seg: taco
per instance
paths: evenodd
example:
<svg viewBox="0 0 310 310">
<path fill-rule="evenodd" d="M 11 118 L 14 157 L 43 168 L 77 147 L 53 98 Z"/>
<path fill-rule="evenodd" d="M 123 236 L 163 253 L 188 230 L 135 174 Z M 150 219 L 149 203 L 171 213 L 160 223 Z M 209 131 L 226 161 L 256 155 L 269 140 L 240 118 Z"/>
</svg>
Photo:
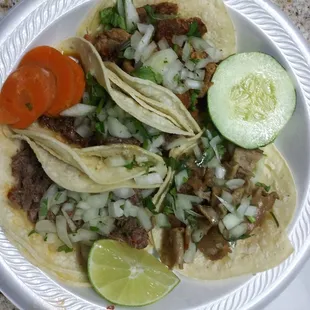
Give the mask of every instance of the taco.
<svg viewBox="0 0 310 310">
<path fill-rule="evenodd" d="M 71 285 L 78 286 L 89 285 L 86 270 L 87 255 L 94 241 L 103 238 L 110 238 L 127 243 L 133 247 L 141 249 L 148 249 L 152 248 L 147 234 L 152 227 L 151 216 L 170 178 L 170 169 L 165 180 L 159 189 L 143 187 L 139 189 L 130 186 L 133 184 L 128 181 L 114 185 L 103 185 L 96 183 L 79 170 L 59 159 L 27 137 L 20 135 L 15 135 L 8 138 L 1 132 L 0 139 L 2 147 L 0 163 L 3 173 L 0 185 L 1 191 L 0 224 L 9 240 L 15 245 L 28 260 L 49 274 Z"/>
<path fill-rule="evenodd" d="M 198 116 L 196 108 L 199 98 L 204 98 L 211 84 L 211 79 L 217 67 L 217 63 L 236 52 L 236 43 L 234 27 L 223 3 L 217 0 L 205 1 L 196 0 L 189 2 L 176 0 L 164 2 L 160 1 L 120 1 L 103 1 L 90 13 L 81 26 L 77 34 L 91 42 L 100 55 L 107 70 L 107 75 L 113 83 L 146 108 L 152 109 L 174 118 L 181 126 L 185 121 L 194 133 L 200 132 L 199 126 L 195 120 Z M 189 117 L 189 111 L 193 117 Z"/>
<path fill-rule="evenodd" d="M 285 231 L 293 216 L 296 205 L 296 191 L 294 181 L 287 164 L 274 145 L 270 145 L 262 149 L 248 150 L 237 147 L 223 139 L 216 131 L 207 129 L 203 135 L 197 138 L 195 143 L 190 143 L 177 152 L 169 160 L 170 167 L 174 169 L 169 185 L 166 189 L 167 194 L 158 209 L 161 219 L 161 224 L 152 230 L 153 241 L 162 261 L 169 267 L 177 269 L 181 274 L 198 279 L 211 280 L 228 278 L 245 274 L 261 272 L 276 266 L 286 259 L 294 251 Z"/>
</svg>

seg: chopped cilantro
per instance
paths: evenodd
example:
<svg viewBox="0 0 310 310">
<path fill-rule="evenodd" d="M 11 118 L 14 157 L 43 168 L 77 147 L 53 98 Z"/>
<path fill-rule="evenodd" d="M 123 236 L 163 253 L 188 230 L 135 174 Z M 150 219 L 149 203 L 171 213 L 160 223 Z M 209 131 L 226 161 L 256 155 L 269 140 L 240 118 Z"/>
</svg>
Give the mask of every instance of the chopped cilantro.
<svg viewBox="0 0 310 310">
<path fill-rule="evenodd" d="M 175 198 L 177 194 L 177 191 L 175 187 L 172 187 L 169 192 L 171 196 Z"/>
<path fill-rule="evenodd" d="M 66 245 L 61 245 L 63 246 L 58 247 L 57 251 L 60 252 L 64 251 L 66 253 L 72 252 L 73 250 L 74 249 L 70 248 Z"/>
<path fill-rule="evenodd" d="M 90 226 L 90 230 L 95 232 L 99 231 L 99 228 L 95 226 Z"/>
<path fill-rule="evenodd" d="M 117 11 L 116 7 L 110 7 L 100 11 L 100 22 L 105 26 L 105 30 L 111 29 L 113 25 L 113 28 L 118 27 L 124 30 L 127 30 L 126 25 L 124 17 L 120 15 Z"/>
<path fill-rule="evenodd" d="M 173 170 L 177 172 L 178 172 L 185 169 L 187 170 L 186 159 L 178 160 L 172 157 L 168 157 L 170 158 L 165 158 L 165 162 L 167 166 L 171 168 Z"/>
<path fill-rule="evenodd" d="M 148 140 L 144 140 L 142 148 L 143 146 L 144 149 L 148 149 L 149 147 L 150 141 Z"/>
<path fill-rule="evenodd" d="M 42 199 L 40 203 L 39 217 L 46 217 L 48 212 L 48 199 L 46 198 L 44 199 Z"/>
<path fill-rule="evenodd" d="M 28 110 L 31 111 L 33 110 L 33 107 L 31 103 L 26 103 L 25 105 Z"/>
<path fill-rule="evenodd" d="M 46 242 L 48 237 L 47 233 L 44 238 L 44 242 Z"/>
<path fill-rule="evenodd" d="M 173 79 L 178 85 L 181 83 L 181 79 L 179 74 L 176 74 Z"/>
<path fill-rule="evenodd" d="M 147 80 L 149 80 L 157 84 L 162 84 L 163 82 L 163 78 L 161 74 L 156 72 L 154 72 L 152 68 L 148 66 L 144 66 L 146 67 L 141 67 L 131 72 L 131 74 L 132 76 Z"/>
<path fill-rule="evenodd" d="M 197 21 L 193 21 L 190 26 L 188 33 L 186 34 L 188 37 L 192 36 L 197 37 L 201 37 L 201 34 L 199 30 L 199 26 Z"/>
<path fill-rule="evenodd" d="M 104 122 L 96 122 L 95 126 L 95 130 L 100 133 L 103 134 L 104 134 L 105 129 Z"/>
<path fill-rule="evenodd" d="M 259 187 L 263 187 L 266 192 L 269 192 L 271 188 L 271 186 L 267 186 L 266 184 L 259 182 L 258 181 L 255 185 Z"/>
<path fill-rule="evenodd" d="M 91 74 L 89 71 L 86 75 L 86 79 L 87 91 L 89 94 L 89 100 L 87 104 L 95 106 L 99 106 L 98 107 L 97 109 L 102 109 L 102 107 L 108 96 L 106 91 L 97 81 Z"/>
<path fill-rule="evenodd" d="M 144 207 L 145 207 L 150 210 L 153 214 L 158 214 L 158 212 L 156 210 L 155 204 L 153 202 L 151 197 L 146 197 L 143 201 L 143 203 Z"/>
<path fill-rule="evenodd" d="M 142 123 L 138 120 L 134 118 L 131 118 L 131 121 L 135 127 L 137 131 L 142 137 L 144 139 L 150 139 L 150 135 L 149 134 Z"/>
<path fill-rule="evenodd" d="M 200 60 L 201 59 L 192 58 L 189 60 L 195 64 L 197 64 Z"/>
<path fill-rule="evenodd" d="M 37 232 L 34 228 L 33 230 L 29 232 L 28 237 L 35 233 L 37 233 Z"/>
<path fill-rule="evenodd" d="M 198 218 L 190 214 L 187 215 L 187 219 L 188 221 L 190 226 L 194 229 L 196 229 L 198 226 L 197 219 Z"/>
<path fill-rule="evenodd" d="M 217 150 L 220 157 L 221 157 L 226 153 L 226 149 L 224 145 L 220 144 L 219 144 L 215 147 L 217 147 Z"/>
<path fill-rule="evenodd" d="M 174 214 L 174 213 L 173 209 L 171 205 L 165 205 L 163 209 L 163 212 L 165 215 Z"/>
<path fill-rule="evenodd" d="M 251 216 L 246 217 L 248 218 L 248 219 L 251 223 L 255 223 L 256 221 L 255 217 Z"/>
<path fill-rule="evenodd" d="M 173 44 L 173 50 L 177 53 L 179 49 L 179 46 L 177 44 Z"/>
<path fill-rule="evenodd" d="M 136 162 L 135 155 L 133 159 L 131 162 L 124 166 L 126 168 L 130 170 L 134 169 L 133 168 L 138 166 L 138 163 Z"/>
<path fill-rule="evenodd" d="M 190 98 L 190 102 L 191 102 L 189 107 L 189 111 L 195 111 L 196 109 L 197 100 L 200 92 L 199 90 L 193 90 L 192 92 L 191 90 Z"/>
<path fill-rule="evenodd" d="M 273 219 L 275 222 L 277 227 L 278 227 L 279 229 L 280 225 L 274 213 L 271 211 L 270 214 L 272 215 Z"/>
<path fill-rule="evenodd" d="M 103 99 L 102 97 L 96 109 L 96 114 L 99 114 L 101 111 L 105 103 L 104 97 Z"/>
<path fill-rule="evenodd" d="M 215 156 L 214 150 L 210 147 L 208 148 L 207 148 L 203 154 L 202 158 L 201 160 L 196 162 L 196 163 L 199 167 L 204 166 Z"/>
</svg>

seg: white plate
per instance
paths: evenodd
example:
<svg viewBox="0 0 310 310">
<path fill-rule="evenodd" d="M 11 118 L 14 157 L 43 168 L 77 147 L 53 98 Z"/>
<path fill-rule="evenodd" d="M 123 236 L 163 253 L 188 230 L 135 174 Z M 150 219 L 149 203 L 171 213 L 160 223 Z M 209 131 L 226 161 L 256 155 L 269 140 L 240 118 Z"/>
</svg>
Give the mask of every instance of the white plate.
<svg viewBox="0 0 310 310">
<path fill-rule="evenodd" d="M 298 101 L 296 110 L 292 119 L 276 141 L 277 146 L 287 160 L 293 172 L 298 192 L 298 207 L 295 217 L 288 230 L 295 252 L 290 258 L 278 267 L 255 276 L 246 276 L 223 281 L 199 281 L 182 278 L 181 284 L 169 295 L 157 303 L 144 308 L 148 310 L 163 309 L 205 309 L 223 309 L 227 310 L 256 308 L 261 309 L 263 303 L 267 303 L 287 285 L 296 275 L 307 255 L 310 241 L 310 212 L 308 190 L 310 166 L 310 154 L 309 119 L 310 87 L 309 83 L 310 71 L 310 53 L 306 44 L 284 15 L 268 2 L 261 0 L 224 0 L 234 22 L 238 38 L 238 51 L 261 51 L 272 55 L 288 70 L 295 82 Z M 74 35 L 76 29 L 85 14 L 96 1 L 86 0 L 27 0 L 16 7 L 0 25 L 0 86 L 18 62 L 25 50 L 36 45 L 55 44 L 66 37 Z M 63 286 L 26 261 L 6 239 L 3 233 L 0 229 L 0 279 L 1 289 L 20 309 L 104 309 L 108 304 L 91 289 L 79 289 Z"/>
</svg>

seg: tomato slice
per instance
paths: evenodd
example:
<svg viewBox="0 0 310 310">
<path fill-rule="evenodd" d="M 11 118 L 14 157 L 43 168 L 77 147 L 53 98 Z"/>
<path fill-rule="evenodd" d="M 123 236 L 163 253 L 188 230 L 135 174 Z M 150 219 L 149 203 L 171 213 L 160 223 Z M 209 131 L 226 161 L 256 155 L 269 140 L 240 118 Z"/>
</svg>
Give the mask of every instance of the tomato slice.
<svg viewBox="0 0 310 310">
<path fill-rule="evenodd" d="M 84 93 L 85 89 L 85 76 L 83 68 L 75 61 L 71 58 L 67 56 L 65 56 L 68 60 L 74 73 L 75 79 L 75 87 L 73 99 L 73 104 L 71 105 L 74 105 L 81 102 L 81 99 Z"/>
<path fill-rule="evenodd" d="M 54 48 L 47 46 L 40 46 L 33 49 L 26 54 L 21 61 L 20 66 L 21 67 L 28 64 L 32 64 L 37 65 L 50 71 L 53 73 L 56 79 L 56 91 L 55 98 L 51 106 L 46 113 L 51 116 L 56 116 L 60 113 L 58 112 L 66 109 L 72 105 L 74 94 L 74 87 L 75 79 L 73 71 L 71 66 L 66 57 Z"/>
<path fill-rule="evenodd" d="M 0 124 L 13 124 L 20 120 L 19 119 L 19 118 L 15 116 L 9 112 L 2 106 L 1 101 L 0 102 Z M 0 95 L 0 101 L 1 99 L 1 93 Z"/>
<path fill-rule="evenodd" d="M 3 86 L 0 97 L 1 107 L 8 111 L 11 114 L 18 118 L 18 121 L 11 126 L 21 129 L 26 128 L 36 120 L 49 108 L 55 97 L 56 85 L 55 78 L 52 73 L 36 65 L 26 65 L 19 68 L 8 77 Z"/>
</svg>

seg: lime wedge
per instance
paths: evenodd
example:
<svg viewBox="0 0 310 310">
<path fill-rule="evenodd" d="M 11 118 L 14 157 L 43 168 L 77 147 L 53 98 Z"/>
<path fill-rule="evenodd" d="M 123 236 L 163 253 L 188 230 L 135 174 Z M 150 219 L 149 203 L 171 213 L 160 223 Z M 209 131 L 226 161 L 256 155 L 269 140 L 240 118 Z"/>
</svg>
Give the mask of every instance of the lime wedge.
<svg viewBox="0 0 310 310">
<path fill-rule="evenodd" d="M 90 252 L 88 262 L 88 272 L 90 281 L 97 292 L 106 299 L 114 304 L 130 306 L 141 306 L 153 303 L 167 295 L 180 281 L 177 276 L 153 256 L 145 251 L 134 249 L 123 243 L 112 240 L 98 240 L 93 246 Z"/>
</svg>

